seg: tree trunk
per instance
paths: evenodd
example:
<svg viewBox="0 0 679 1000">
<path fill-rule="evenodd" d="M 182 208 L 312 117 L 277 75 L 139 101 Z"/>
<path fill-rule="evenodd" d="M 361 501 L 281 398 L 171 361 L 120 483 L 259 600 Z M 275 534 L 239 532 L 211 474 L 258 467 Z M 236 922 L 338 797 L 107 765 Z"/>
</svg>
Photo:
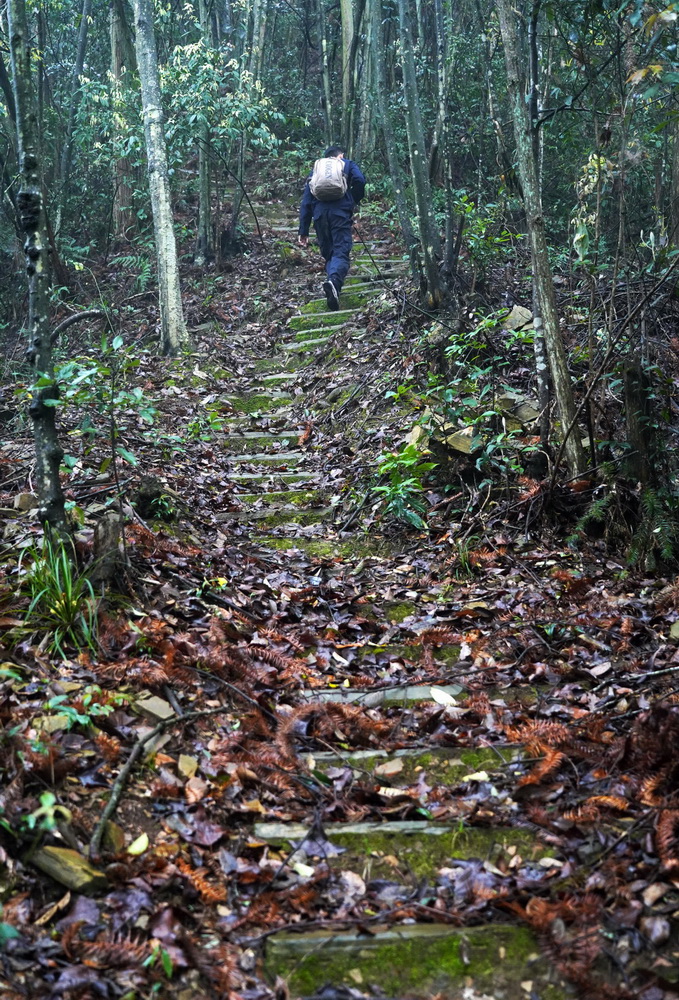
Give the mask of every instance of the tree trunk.
<svg viewBox="0 0 679 1000">
<path fill-rule="evenodd" d="M 157 255 L 158 269 L 162 352 L 167 355 L 177 354 L 188 342 L 188 334 L 184 323 L 171 204 L 156 47 L 151 0 L 134 0 L 135 30 L 135 41 L 141 88 L 142 105 L 152 208 Z"/>
<path fill-rule="evenodd" d="M 563 434 L 575 423 L 576 411 L 565 349 L 560 330 L 553 279 L 549 263 L 539 183 L 537 172 L 529 106 L 526 101 L 525 79 L 520 71 L 524 61 L 520 57 L 516 16 L 510 0 L 496 0 L 505 53 L 505 58 L 517 153 L 517 164 L 522 190 L 532 257 L 533 273 L 543 326 L 549 362 Z M 565 453 L 571 475 L 577 475 L 584 471 L 586 462 L 577 426 L 574 426 L 565 444 Z"/>
<path fill-rule="evenodd" d="M 317 7 L 321 53 L 321 69 L 324 99 L 324 114 L 326 129 L 326 142 L 329 146 L 334 141 L 333 132 L 333 126 L 332 99 L 330 79 L 329 56 L 325 20 L 324 0 L 317 0 Z"/>
<path fill-rule="evenodd" d="M 79 95 L 80 81 L 84 64 L 91 5 L 91 0 L 83 0 L 76 56 L 74 67 L 71 87 L 72 91 L 69 105 L 65 137 L 60 166 L 60 197 L 55 229 L 58 235 L 61 227 L 61 220 L 68 196 L 72 156 L 72 138 Z"/>
<path fill-rule="evenodd" d="M 340 0 L 342 36 L 342 136 L 341 140 L 347 147 L 350 154 L 352 150 L 352 144 L 349 125 L 351 116 L 351 107 L 353 96 L 353 67 L 352 60 L 354 32 L 353 0 Z"/>
<path fill-rule="evenodd" d="M 376 86 L 379 112 L 390 174 L 394 190 L 394 197 L 404 240 L 410 256 L 411 269 L 414 278 L 418 278 L 417 250 L 416 239 L 413 230 L 405 194 L 405 174 L 397 155 L 387 85 L 385 58 L 384 32 L 382 21 L 382 0 L 368 0 L 374 39 L 373 53 Z"/>
<path fill-rule="evenodd" d="M 41 165 L 38 150 L 38 115 L 31 67 L 32 57 L 26 14 L 25 0 L 9 0 L 7 7 L 8 12 L 14 97 L 16 116 L 21 187 L 18 200 L 22 228 L 25 234 L 24 248 L 29 289 L 28 347 L 27 356 L 36 369 L 37 389 L 30 407 L 33 423 L 36 460 L 36 484 L 40 503 L 39 514 L 42 521 L 61 534 L 66 534 L 67 526 L 59 472 L 63 451 L 58 442 L 55 419 L 58 391 L 54 376 L 49 324 L 49 256 L 42 191 Z"/>
<path fill-rule="evenodd" d="M 204 122 L 200 127 L 200 134 L 198 142 L 199 203 L 197 249 L 195 263 L 201 265 L 214 257 L 211 218 L 211 181 L 210 172 L 211 150 L 211 131 L 208 123 Z M 214 48 L 215 41 L 210 14 L 206 0 L 198 0 L 198 8 L 203 44 L 207 48 Z"/>
<path fill-rule="evenodd" d="M 442 301 L 443 291 L 437 259 L 440 254 L 440 241 L 434 216 L 417 82 L 410 17 L 410 0 L 398 0 L 401 57 L 403 73 L 403 82 L 406 106 L 406 121 L 411 169 L 426 281 L 425 301 L 429 308 L 437 308 Z"/>
<path fill-rule="evenodd" d="M 110 10 L 111 80 L 111 98 L 114 109 L 121 103 L 123 90 L 129 86 L 130 74 L 136 66 L 136 60 L 122 0 L 112 0 Z M 132 206 L 133 193 L 130 181 L 133 173 L 132 167 L 127 157 L 116 157 L 114 161 L 114 186 L 112 215 L 113 231 L 117 236 L 128 237 L 134 234 L 137 222 Z"/>
</svg>

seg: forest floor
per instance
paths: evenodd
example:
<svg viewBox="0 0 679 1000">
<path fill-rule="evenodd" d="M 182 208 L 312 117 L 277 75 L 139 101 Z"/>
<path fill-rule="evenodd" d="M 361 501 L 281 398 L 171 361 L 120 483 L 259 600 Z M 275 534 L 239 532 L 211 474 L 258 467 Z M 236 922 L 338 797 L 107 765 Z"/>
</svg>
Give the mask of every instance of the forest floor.
<svg viewBox="0 0 679 1000">
<path fill-rule="evenodd" d="M 545 484 L 525 483 L 523 494 L 472 526 L 446 520 L 449 493 L 427 495 L 438 516 L 431 531 L 394 532 L 377 516 L 369 479 L 376 453 L 401 446 L 414 421 L 413 410 L 384 398 L 412 360 L 402 346 L 409 315 L 402 252 L 386 224 L 364 221 L 340 313 L 327 313 L 318 258 L 294 248 L 294 207 L 274 202 L 260 207 L 263 242 L 251 235 L 247 253 L 207 287 L 198 271 L 185 275 L 192 354 L 171 362 L 146 352 L 117 376 L 130 395 L 119 398 L 115 418 L 124 458 L 107 462 L 107 415 L 90 406 L 104 433 L 83 432 L 82 411 L 61 417 L 75 461 L 64 488 L 82 519 L 76 538 L 81 554 L 91 551 L 93 525 L 122 488 L 128 568 L 99 607 L 98 646 L 60 659 L 50 648 L 49 629 L 26 613 L 24 554 L 40 535 L 31 494 L 31 444 L 28 430 L 8 407 L 0 461 L 4 574 L 0 851 L 2 995 L 8 998 L 279 998 L 441 997 L 480 1000 L 679 997 L 679 647 L 679 586 L 656 575 L 634 575 L 600 538 L 567 548 L 557 515 L 532 532 L 529 511 L 549 501 Z M 135 311 L 120 329 L 127 342 L 146 335 Z M 152 299 L 141 296 L 149 329 L 154 321 Z M 157 410 L 150 427 L 140 397 Z"/>
</svg>

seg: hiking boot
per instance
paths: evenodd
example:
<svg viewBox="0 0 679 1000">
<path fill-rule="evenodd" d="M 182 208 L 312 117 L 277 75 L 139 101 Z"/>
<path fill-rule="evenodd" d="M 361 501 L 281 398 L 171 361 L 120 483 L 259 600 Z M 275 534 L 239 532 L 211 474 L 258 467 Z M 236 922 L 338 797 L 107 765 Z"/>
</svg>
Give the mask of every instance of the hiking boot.
<svg viewBox="0 0 679 1000">
<path fill-rule="evenodd" d="M 340 309 L 339 300 L 339 293 L 332 280 L 328 279 L 323 284 L 323 290 L 325 294 L 328 307 L 330 311 L 336 311 Z"/>
</svg>

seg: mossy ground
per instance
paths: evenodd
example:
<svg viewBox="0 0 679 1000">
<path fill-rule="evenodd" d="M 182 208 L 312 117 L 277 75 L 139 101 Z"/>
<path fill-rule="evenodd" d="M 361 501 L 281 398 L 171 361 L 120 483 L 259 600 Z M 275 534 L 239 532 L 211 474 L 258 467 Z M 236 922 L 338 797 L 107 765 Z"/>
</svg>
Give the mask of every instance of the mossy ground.
<svg viewBox="0 0 679 1000">
<path fill-rule="evenodd" d="M 323 491 L 317 490 L 290 490 L 288 491 L 275 491 L 263 493 L 242 493 L 237 495 L 240 502 L 248 504 L 252 504 L 263 501 L 274 503 L 284 503 L 289 505 L 300 506 L 307 504 L 317 504 L 323 501 L 325 495 Z"/>
</svg>

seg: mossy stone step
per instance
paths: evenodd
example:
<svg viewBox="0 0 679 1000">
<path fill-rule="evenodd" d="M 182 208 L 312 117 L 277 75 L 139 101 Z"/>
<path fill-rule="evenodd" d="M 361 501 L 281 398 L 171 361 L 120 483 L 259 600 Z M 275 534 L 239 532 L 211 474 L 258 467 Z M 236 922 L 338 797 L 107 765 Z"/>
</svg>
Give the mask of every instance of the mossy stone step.
<svg viewBox="0 0 679 1000">
<path fill-rule="evenodd" d="M 303 353 L 310 352 L 323 345 L 328 343 L 331 338 L 330 336 L 315 338 L 287 343 L 282 345 L 283 350 L 292 353 Z"/>
<path fill-rule="evenodd" d="M 351 309 L 360 309 L 372 297 L 369 291 L 365 294 L 352 288 L 351 292 L 341 292 L 340 297 L 342 312 Z M 324 298 L 309 301 L 301 308 L 300 313 L 306 314 L 328 313 L 327 300 Z"/>
<path fill-rule="evenodd" d="M 304 504 L 318 503 L 328 495 L 326 491 L 310 489 L 306 490 L 275 491 L 264 493 L 241 493 L 235 494 L 241 503 L 252 504 L 259 503 L 272 505 L 281 503 L 298 506 Z"/>
<path fill-rule="evenodd" d="M 385 784 L 400 787 L 405 787 L 415 782 L 422 771 L 426 774 L 428 783 L 451 785 L 459 784 L 466 776 L 483 772 L 504 771 L 512 763 L 521 759 L 522 752 L 515 748 L 496 750 L 487 746 L 477 749 L 453 747 L 427 749 L 417 748 L 391 751 L 379 750 L 350 751 L 345 754 L 326 752 L 301 753 L 301 758 L 308 767 L 323 773 L 332 767 L 350 767 L 357 778 L 371 777 Z"/>
<path fill-rule="evenodd" d="M 269 528 L 292 524 L 299 526 L 306 526 L 316 524 L 326 520 L 331 520 L 334 513 L 334 508 L 328 507 L 324 508 L 304 509 L 291 505 L 278 508 L 258 509 L 246 511 L 226 512 L 218 515 L 217 519 L 221 521 L 235 520 L 245 522 L 252 521 Z"/>
<path fill-rule="evenodd" d="M 340 854 L 328 850 L 324 859 L 333 867 L 357 872 L 364 877 L 380 877 L 389 873 L 393 879 L 397 874 L 433 877 L 441 867 L 450 865 L 451 861 L 475 858 L 497 865 L 518 855 L 523 863 L 533 862 L 537 865 L 547 852 L 531 831 L 517 827 L 497 828 L 473 827 L 413 820 L 398 821 L 327 824 L 323 832 L 331 845 L 345 849 Z M 307 850 L 304 843 L 311 828 L 302 823 L 262 822 L 254 825 L 253 836 L 256 841 L 300 852 L 296 857 L 301 860 L 324 849 L 312 842 Z"/>
<path fill-rule="evenodd" d="M 250 395 L 242 396 L 227 396 L 226 401 L 237 411 L 245 413 L 262 412 L 266 412 L 287 406 L 293 402 L 292 398 L 283 393 L 272 393 L 262 394 L 254 393 Z"/>
<path fill-rule="evenodd" d="M 355 309 L 342 309 L 334 311 L 316 312 L 308 315 L 300 314 L 290 317 L 287 323 L 287 327 L 292 330 L 299 330 L 312 329 L 319 326 L 327 327 L 340 326 L 349 320 L 359 312 Z"/>
<path fill-rule="evenodd" d="M 491 997 L 495 1000 L 515 1000 L 539 996 L 541 1000 L 562 1000 L 573 995 L 559 980 L 544 958 L 531 931 L 526 927 L 498 923 L 466 928 L 454 927 L 448 924 L 421 924 L 397 926 L 374 934 L 360 934 L 355 931 L 280 932 L 267 938 L 264 963 L 265 974 L 272 985 L 281 978 L 293 997 L 310 996 L 327 985 L 372 992 L 372 987 L 379 988 L 380 996 L 429 998 L 435 995 L 444 1000 Z"/>
<path fill-rule="evenodd" d="M 266 473 L 231 473 L 229 477 L 231 481 L 245 485 L 260 483 L 287 482 L 293 483 L 304 481 L 318 481 L 319 475 L 310 471 L 308 472 L 288 472 Z"/>
<path fill-rule="evenodd" d="M 240 434 L 231 434 L 222 440 L 226 451 L 233 453 L 242 453 L 271 445 L 296 443 L 301 430 L 292 430 L 294 431 L 280 432 L 248 431 Z"/>
<path fill-rule="evenodd" d="M 260 536 L 257 540 L 258 544 L 267 548 L 286 551 L 292 549 L 298 550 L 315 559 L 336 561 L 344 559 L 351 560 L 356 560 L 372 555 L 384 555 L 388 549 L 388 545 L 380 539 L 367 540 L 362 537 L 351 538 L 343 541 L 336 540 L 289 536 L 284 538 L 273 536 Z"/>
<path fill-rule="evenodd" d="M 285 385 L 295 381 L 298 377 L 296 372 L 283 371 L 263 376 L 259 381 L 267 386 L 274 386 Z"/>
<path fill-rule="evenodd" d="M 279 451 L 277 452 L 241 453 L 230 456 L 230 462 L 234 465 L 250 464 L 257 465 L 257 464 L 279 466 L 284 467 L 282 471 L 286 471 L 288 466 L 296 466 L 308 457 L 305 453 L 292 451 Z"/>
<path fill-rule="evenodd" d="M 345 687 L 304 691 L 305 698 L 310 701 L 319 701 L 349 704 L 359 704 L 366 708 L 384 705 L 407 704 L 413 704 L 436 700 L 432 694 L 432 687 L 436 688 L 437 692 L 443 691 L 445 695 L 455 698 L 464 693 L 464 688 L 460 684 L 436 685 L 399 685 L 375 689 L 353 689 Z"/>
<path fill-rule="evenodd" d="M 336 327 L 323 327 L 300 330 L 295 333 L 294 342 L 298 343 L 302 343 L 319 339 L 328 340 L 332 334 L 341 329 L 341 325 Z"/>
</svg>

